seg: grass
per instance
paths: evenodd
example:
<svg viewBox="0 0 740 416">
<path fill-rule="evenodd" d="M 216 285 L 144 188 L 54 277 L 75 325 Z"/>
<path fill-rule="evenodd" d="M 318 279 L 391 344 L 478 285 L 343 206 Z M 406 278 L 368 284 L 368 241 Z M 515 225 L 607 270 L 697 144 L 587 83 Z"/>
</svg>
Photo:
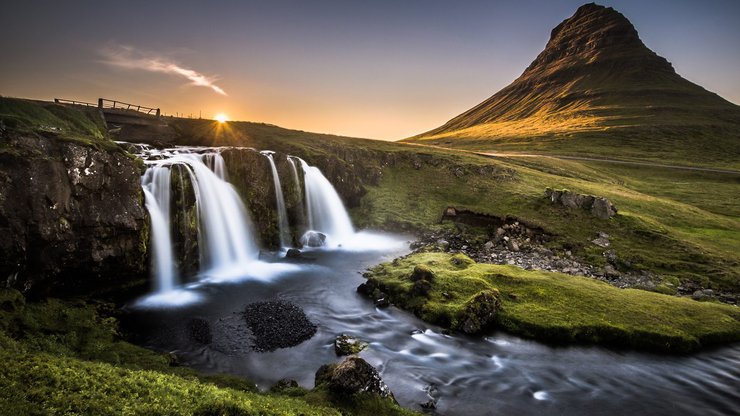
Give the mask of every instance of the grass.
<svg viewBox="0 0 740 416">
<path fill-rule="evenodd" d="M 557 344 L 587 343 L 666 352 L 686 353 L 720 343 L 740 341 L 740 310 L 736 307 L 706 302 L 700 302 L 634 289 L 618 289 L 605 283 L 586 278 L 556 273 L 523 270 L 517 267 L 476 263 L 460 254 L 454 255 L 443 253 L 420 253 L 377 266 L 369 271 L 369 281 L 375 286 L 380 286 L 398 306 L 412 311 L 424 320 L 456 329 L 464 309 L 471 299 L 482 291 L 497 292 L 502 305 L 496 319 L 496 327 L 517 335 Z M 411 275 L 419 265 L 429 268 L 434 276 L 428 296 L 413 295 Z"/>
<path fill-rule="evenodd" d="M 253 383 L 237 377 L 222 374 L 206 375 L 184 367 L 171 366 L 169 356 L 126 343 L 120 336 L 112 305 L 75 300 L 48 299 L 37 302 L 28 302 L 16 290 L 2 289 L 0 293 L 0 359 L 4 363 L 0 378 L 0 408 L 3 414 L 38 414 L 79 415 L 100 414 L 236 415 L 268 415 L 413 414 L 389 402 L 362 395 L 342 399 L 329 396 L 326 392 L 301 389 L 283 394 L 260 394 Z"/>
<path fill-rule="evenodd" d="M 77 108 L 46 102 L 4 97 L 0 97 L 0 124 L 17 133 L 43 136 L 108 150 L 116 149 L 117 145 L 108 137 L 105 122 L 96 108 Z"/>
</svg>

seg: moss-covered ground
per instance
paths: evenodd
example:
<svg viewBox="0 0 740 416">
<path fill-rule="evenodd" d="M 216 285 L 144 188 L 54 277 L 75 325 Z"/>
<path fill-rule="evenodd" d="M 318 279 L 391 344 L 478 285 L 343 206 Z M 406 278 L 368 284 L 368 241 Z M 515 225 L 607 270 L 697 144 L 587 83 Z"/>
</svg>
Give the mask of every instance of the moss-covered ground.
<svg viewBox="0 0 740 416">
<path fill-rule="evenodd" d="M 466 307 L 475 296 L 483 291 L 497 293 L 501 306 L 493 326 L 517 335 L 557 344 L 587 343 L 665 352 L 688 352 L 712 345 L 740 340 L 740 311 L 737 307 L 708 302 L 701 302 L 634 289 L 619 289 L 605 283 L 582 277 L 542 271 L 526 271 L 514 266 L 479 264 L 461 254 L 433 253 L 419 253 L 371 268 L 368 276 L 372 286 L 381 288 L 394 304 L 412 311 L 424 320 L 450 328 L 459 328 Z M 414 291 L 413 272 L 421 266 L 433 273 L 430 290 L 425 294 Z"/>
</svg>

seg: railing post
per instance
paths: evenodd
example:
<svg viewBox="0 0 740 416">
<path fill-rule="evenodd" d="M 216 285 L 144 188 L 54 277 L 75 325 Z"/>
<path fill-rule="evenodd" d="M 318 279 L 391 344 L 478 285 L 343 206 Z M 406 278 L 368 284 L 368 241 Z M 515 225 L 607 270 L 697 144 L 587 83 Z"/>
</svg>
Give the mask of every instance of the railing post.
<svg viewBox="0 0 740 416">
<path fill-rule="evenodd" d="M 160 110 L 158 107 L 156 110 L 156 117 L 160 117 Z"/>
<path fill-rule="evenodd" d="M 98 101 L 98 108 L 103 108 L 103 98 L 99 98 Z"/>
</svg>

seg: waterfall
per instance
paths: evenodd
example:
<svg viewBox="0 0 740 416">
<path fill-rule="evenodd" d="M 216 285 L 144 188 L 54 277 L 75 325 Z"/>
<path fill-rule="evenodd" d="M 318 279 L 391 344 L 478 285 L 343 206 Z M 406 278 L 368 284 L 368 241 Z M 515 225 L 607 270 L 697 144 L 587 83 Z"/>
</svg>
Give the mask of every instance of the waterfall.
<svg viewBox="0 0 740 416">
<path fill-rule="evenodd" d="M 142 185 L 146 198 L 146 205 L 152 221 L 152 245 L 155 280 L 157 291 L 165 291 L 173 289 L 177 282 L 177 272 L 174 265 L 170 224 L 170 166 L 176 166 L 183 169 L 189 174 L 196 201 L 198 245 L 200 258 L 201 270 L 220 270 L 237 268 L 246 273 L 249 264 L 258 259 L 258 249 L 253 237 L 253 228 L 245 207 L 233 186 L 224 180 L 225 174 L 225 164 L 222 156 L 217 151 L 201 154 L 177 152 L 157 155 L 163 158 L 146 161 L 148 168 L 142 178 Z"/>
<path fill-rule="evenodd" d="M 330 242 L 337 244 L 346 240 L 354 234 L 354 229 L 348 214 L 341 199 L 332 185 L 317 167 L 308 165 L 304 160 L 299 159 L 304 173 L 306 206 L 309 229 L 325 234 Z"/>
<path fill-rule="evenodd" d="M 170 169 L 166 166 L 153 166 L 148 169 L 142 177 L 142 186 L 145 197 L 145 204 L 151 218 L 152 269 L 156 277 L 155 282 L 155 291 L 164 292 L 172 290 L 176 286 L 172 244 L 170 230 Z"/>
<path fill-rule="evenodd" d="M 260 153 L 267 157 L 270 163 L 275 191 L 276 204 L 277 208 L 280 240 L 281 247 L 288 247 L 290 244 L 290 231 L 284 197 L 279 176 L 273 156 L 274 152 L 270 151 L 262 151 Z"/>
<path fill-rule="evenodd" d="M 299 199 L 299 202 L 303 203 L 301 199 L 302 194 L 299 176 L 295 160 L 293 156 L 288 156 L 287 159 L 290 164 L 291 168 L 294 185 L 294 190 Z M 308 224 L 308 221 L 305 221 L 305 224 Z"/>
</svg>

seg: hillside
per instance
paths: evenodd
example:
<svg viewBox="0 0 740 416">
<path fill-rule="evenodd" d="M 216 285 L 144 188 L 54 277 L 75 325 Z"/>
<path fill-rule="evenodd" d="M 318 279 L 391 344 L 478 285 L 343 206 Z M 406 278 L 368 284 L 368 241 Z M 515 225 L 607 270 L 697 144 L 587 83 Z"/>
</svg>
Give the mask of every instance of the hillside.
<svg viewBox="0 0 740 416">
<path fill-rule="evenodd" d="M 633 25 L 621 14 L 613 9 L 591 3 L 580 7 L 574 15 L 555 27 L 545 48 L 519 78 L 493 96 L 437 128 L 404 141 L 477 150 L 517 151 L 541 153 L 681 161 L 685 163 L 735 167 L 740 153 L 740 107 L 681 77 L 667 60 L 659 56 L 644 45 Z"/>
</svg>

